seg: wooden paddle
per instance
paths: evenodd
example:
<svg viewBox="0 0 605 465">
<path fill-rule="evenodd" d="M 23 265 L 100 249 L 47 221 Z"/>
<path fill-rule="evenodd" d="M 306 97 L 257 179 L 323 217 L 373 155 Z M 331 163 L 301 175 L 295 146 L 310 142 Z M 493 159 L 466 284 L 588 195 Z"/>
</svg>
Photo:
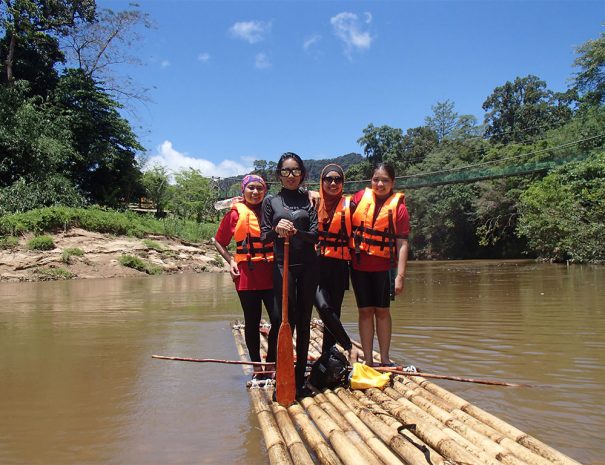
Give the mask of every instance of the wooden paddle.
<svg viewBox="0 0 605 465">
<path fill-rule="evenodd" d="M 282 299 L 282 319 L 278 334 L 276 376 L 276 398 L 278 403 L 283 406 L 288 406 L 294 402 L 296 394 L 294 367 L 293 344 L 293 338 L 291 329 L 288 318 L 288 286 L 289 264 L 289 237 L 285 237 L 284 248 Z"/>
</svg>

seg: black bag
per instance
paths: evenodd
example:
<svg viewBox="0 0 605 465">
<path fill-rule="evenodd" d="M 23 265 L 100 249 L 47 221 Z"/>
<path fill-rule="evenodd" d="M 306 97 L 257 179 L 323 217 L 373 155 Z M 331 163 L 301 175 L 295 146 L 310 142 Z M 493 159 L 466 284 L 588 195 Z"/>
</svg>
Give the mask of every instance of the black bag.
<svg viewBox="0 0 605 465">
<path fill-rule="evenodd" d="M 348 375 L 348 361 L 344 355 L 333 345 L 329 352 L 322 354 L 318 360 L 312 365 L 309 381 L 312 385 L 318 389 L 328 388 L 332 389 L 346 384 Z"/>
</svg>

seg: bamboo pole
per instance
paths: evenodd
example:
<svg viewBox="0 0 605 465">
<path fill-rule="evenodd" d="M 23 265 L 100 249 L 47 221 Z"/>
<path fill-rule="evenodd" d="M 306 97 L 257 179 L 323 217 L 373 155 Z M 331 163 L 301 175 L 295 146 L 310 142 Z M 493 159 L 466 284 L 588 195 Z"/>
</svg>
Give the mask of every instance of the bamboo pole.
<svg viewBox="0 0 605 465">
<path fill-rule="evenodd" d="M 288 449 L 277 425 L 277 423 L 270 407 L 258 389 L 250 389 L 249 394 L 253 404 L 263 435 L 264 442 L 268 452 L 269 460 L 272 465 L 294 465 L 289 453 Z M 246 359 L 248 357 L 242 333 L 239 329 L 233 331 L 236 344 L 240 358 Z M 248 374 L 252 371 L 249 366 L 243 366 L 244 371 Z"/>
<path fill-rule="evenodd" d="M 271 406 L 278 426 L 295 465 L 311 465 L 314 463 L 290 417 L 287 410 L 276 402 L 271 402 Z"/>
<path fill-rule="evenodd" d="M 477 460 L 484 465 L 500 465 L 498 461 L 489 457 L 470 447 L 466 440 L 461 437 L 455 440 L 445 432 L 441 424 L 436 420 L 431 418 L 404 398 L 406 405 L 401 402 L 396 402 L 379 390 L 375 388 L 367 389 L 368 396 L 372 399 L 376 401 L 405 424 L 416 424 L 415 434 L 434 448 L 442 455 L 446 458 L 452 459 L 458 462 L 477 463 Z M 472 453 L 468 450 L 472 449 Z"/>
<path fill-rule="evenodd" d="M 369 458 L 368 463 L 376 463 L 383 464 L 383 462 L 377 453 L 357 431 L 351 424 L 332 403 L 328 400 L 327 396 L 328 390 L 326 390 L 322 393 L 318 393 L 312 398 L 318 405 L 322 409 L 327 413 L 336 424 L 356 446 L 360 451 L 362 456 Z"/>
<path fill-rule="evenodd" d="M 531 465 L 549 465 L 551 462 L 538 455 L 499 432 L 466 413 L 455 407 L 450 403 L 432 394 L 422 387 L 406 377 L 398 377 L 397 382 L 394 383 L 394 389 L 403 394 L 406 388 L 412 390 L 415 394 L 419 395 L 450 413 L 453 417 L 469 426 L 474 430 L 496 442 L 504 447 L 516 456 Z"/>
<path fill-rule="evenodd" d="M 320 432 L 306 414 L 301 405 L 295 403 L 287 408 L 288 412 L 293 421 L 301 432 L 302 435 L 308 445 L 314 452 L 321 465 L 342 465 L 342 461 L 330 447 Z"/>
<path fill-rule="evenodd" d="M 345 465 L 356 465 L 360 463 L 360 454 L 363 458 L 363 462 L 372 465 L 381 465 L 380 461 L 374 457 L 362 455 L 363 453 L 338 426 L 323 409 L 322 410 L 312 398 L 308 397 L 300 400 L 299 402 L 305 409 L 307 413 L 321 432 L 328 440 L 335 452 Z"/>
<path fill-rule="evenodd" d="M 404 429 L 403 424 L 393 417 L 390 413 L 383 409 L 368 398 L 360 391 L 351 392 L 339 387 L 335 392 L 342 401 L 369 427 L 401 458 L 410 465 L 426 465 L 427 461 L 435 465 L 442 465 L 446 463 L 443 457 L 406 429 Z"/>
<path fill-rule="evenodd" d="M 446 427 L 454 431 L 474 445 L 481 449 L 491 457 L 507 465 L 525 465 L 525 462 L 512 454 L 512 452 L 485 436 L 474 430 L 453 416 L 447 411 L 417 394 L 412 390 L 406 390 L 403 394 L 392 388 L 388 388 L 383 392 L 395 400 L 404 398 L 411 402 L 422 410 L 436 419 Z"/>
<path fill-rule="evenodd" d="M 576 461 L 518 429 L 498 418 L 437 385 L 426 380 L 414 380 L 431 392 L 449 401 L 459 409 L 496 430 L 535 453 L 553 463 L 560 465 L 581 465 Z"/>
<path fill-rule="evenodd" d="M 346 420 L 367 445 L 371 448 L 384 464 L 389 465 L 398 465 L 403 463 L 372 431 L 335 393 L 328 389 L 324 393 L 326 400 L 330 402 Z"/>
</svg>

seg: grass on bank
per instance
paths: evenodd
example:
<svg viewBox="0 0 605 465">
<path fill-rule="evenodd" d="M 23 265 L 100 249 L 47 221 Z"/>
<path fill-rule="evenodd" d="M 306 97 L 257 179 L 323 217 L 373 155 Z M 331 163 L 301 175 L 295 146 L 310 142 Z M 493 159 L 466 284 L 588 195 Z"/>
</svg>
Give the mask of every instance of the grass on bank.
<svg viewBox="0 0 605 465">
<path fill-rule="evenodd" d="M 30 250 L 51 250 L 55 248 L 55 245 L 52 237 L 43 235 L 39 236 L 35 236 L 27 242 L 27 248 Z"/>
<path fill-rule="evenodd" d="M 59 268 L 45 268 L 39 267 L 35 269 L 36 273 L 45 279 L 52 280 L 66 280 L 71 279 L 77 275 L 63 268 L 57 267 Z"/>
<path fill-rule="evenodd" d="M 123 266 L 131 268 L 152 275 L 162 274 L 162 269 L 160 266 L 153 264 L 138 257 L 131 255 L 125 254 L 120 257 L 118 261 Z"/>
<path fill-rule="evenodd" d="M 12 236 L 8 236 L 6 237 L 0 237 L 0 250 L 13 250 L 17 248 L 19 244 L 19 239 L 16 237 Z"/>
<path fill-rule="evenodd" d="M 97 207 L 79 208 L 57 206 L 32 210 L 26 212 L 0 216 L 0 236 L 3 240 L 26 233 L 42 234 L 63 231 L 76 227 L 91 231 L 111 234 L 132 236 L 141 238 L 150 234 L 182 239 L 189 242 L 199 242 L 207 240 L 214 236 L 218 227 L 217 223 L 207 223 L 201 224 L 194 221 L 171 218 L 160 219 L 147 215 L 142 215 L 132 212 L 121 212 Z"/>
<path fill-rule="evenodd" d="M 69 264 L 71 263 L 71 257 L 75 256 L 78 257 L 83 257 L 85 252 L 81 249 L 76 247 L 77 248 L 67 248 L 63 250 L 61 257 L 62 262 Z"/>
</svg>

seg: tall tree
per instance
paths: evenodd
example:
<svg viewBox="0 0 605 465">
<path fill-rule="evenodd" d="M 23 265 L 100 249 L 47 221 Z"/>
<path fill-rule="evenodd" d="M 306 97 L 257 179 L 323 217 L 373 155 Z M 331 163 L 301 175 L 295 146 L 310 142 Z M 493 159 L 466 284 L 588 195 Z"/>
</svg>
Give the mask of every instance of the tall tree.
<svg viewBox="0 0 605 465">
<path fill-rule="evenodd" d="M 365 155 L 371 165 L 381 162 L 390 160 L 403 158 L 403 133 L 401 129 L 395 128 L 385 125 L 376 128 L 373 124 L 369 124 L 363 131 L 363 136 L 356 141 L 362 146 Z"/>
<path fill-rule="evenodd" d="M 216 199 L 216 194 L 213 188 L 211 180 L 203 176 L 201 172 L 197 169 L 189 168 L 181 171 L 175 174 L 175 179 L 176 183 L 173 190 L 172 202 L 171 207 L 176 216 L 185 219 L 191 219 L 201 223 L 213 219 L 215 212 L 213 204 Z"/>
<path fill-rule="evenodd" d="M 507 81 L 504 85 L 497 87 L 491 95 L 483 103 L 482 108 L 486 111 L 485 122 L 487 124 L 486 135 L 490 137 L 492 141 L 502 143 L 531 141 L 549 129 L 563 124 L 570 119 L 573 113 L 570 105 L 574 94 L 564 93 L 555 93 L 547 88 L 546 82 L 533 75 L 529 75 L 523 78 L 517 77 L 513 82 Z"/>
<path fill-rule="evenodd" d="M 476 118 L 472 115 L 460 115 L 454 110 L 455 104 L 449 99 L 443 102 L 438 102 L 431 107 L 433 114 L 425 118 L 425 126 L 433 130 L 436 134 L 439 142 L 447 139 L 451 140 L 455 140 L 478 135 Z"/>
<path fill-rule="evenodd" d="M 53 95 L 53 101 L 67 122 L 72 134 L 73 144 L 79 156 L 69 164 L 72 175 L 83 191 L 89 193 L 91 201 L 107 205 L 116 206 L 131 197 L 139 187 L 140 170 L 136 156 L 138 152 L 143 149 L 127 120 L 122 117 L 119 112 L 120 105 L 116 102 L 92 79 L 84 74 L 81 70 L 72 69 L 66 71 L 61 78 Z"/>
<path fill-rule="evenodd" d="M 141 90 L 129 75 L 117 75 L 117 67 L 123 65 L 141 65 L 142 61 L 135 52 L 134 47 L 141 38 L 138 32 L 141 27 L 150 28 L 151 24 L 147 14 L 138 9 L 135 4 L 131 4 L 132 9 L 120 11 L 114 11 L 110 9 L 104 9 L 97 12 L 95 22 L 77 22 L 64 37 L 62 42 L 66 51 L 68 65 L 76 67 L 82 70 L 85 76 L 92 78 L 97 82 L 118 101 L 126 101 L 131 99 L 145 100 L 145 90 Z"/>
<path fill-rule="evenodd" d="M 14 71 L 15 55 L 18 49 L 18 43 L 27 42 L 48 41 L 47 36 L 55 37 L 66 34 L 69 27 L 73 26 L 78 20 L 90 22 L 94 19 L 96 6 L 95 0 L 0 0 L 0 26 L 5 32 L 7 47 L 2 60 L 7 83 L 13 83 L 16 78 Z"/>
<path fill-rule="evenodd" d="M 170 199 L 168 169 L 161 165 L 156 165 L 143 173 L 141 181 L 145 191 L 146 197 L 153 202 L 156 208 L 156 217 L 163 217 L 165 214 L 165 209 Z"/>
<path fill-rule="evenodd" d="M 575 87 L 582 96 L 585 102 L 592 105 L 599 105 L 605 103 L 605 33 L 602 33 L 600 37 L 594 40 L 590 40 L 585 43 L 576 49 L 578 56 L 573 64 L 580 69 L 575 75 L 574 81 Z"/>
</svg>

